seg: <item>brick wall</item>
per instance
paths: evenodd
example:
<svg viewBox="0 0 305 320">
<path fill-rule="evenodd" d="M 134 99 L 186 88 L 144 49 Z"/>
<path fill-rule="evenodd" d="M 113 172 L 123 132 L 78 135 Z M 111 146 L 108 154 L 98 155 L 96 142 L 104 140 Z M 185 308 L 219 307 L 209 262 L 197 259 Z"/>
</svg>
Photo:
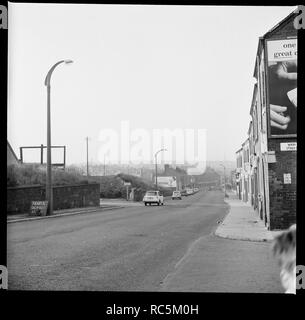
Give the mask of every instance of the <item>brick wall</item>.
<svg viewBox="0 0 305 320">
<path fill-rule="evenodd" d="M 269 189 L 270 221 L 270 229 L 272 230 L 288 228 L 291 224 L 296 223 L 296 188 L 297 178 L 296 171 L 297 151 L 280 151 L 280 142 L 296 142 L 296 138 L 268 138 L 268 151 L 275 151 L 276 163 L 268 163 Z M 297 30 L 294 28 L 293 23 L 295 16 L 292 17 L 265 38 L 269 40 L 284 39 L 287 37 L 297 37 Z M 291 184 L 284 184 L 284 173 L 291 173 Z"/>
<path fill-rule="evenodd" d="M 100 199 L 99 184 L 95 183 L 88 184 L 80 185 L 56 186 L 53 187 L 53 204 L 54 210 L 83 207 L 92 206 L 99 206 Z M 7 214 L 20 213 L 28 213 L 30 210 L 31 201 L 40 201 L 45 200 L 45 186 L 30 186 L 7 188 Z"/>
<path fill-rule="evenodd" d="M 296 171 L 297 151 L 280 151 L 280 142 L 296 142 L 296 139 L 278 139 L 269 139 L 268 145 L 268 149 L 275 151 L 276 163 L 268 163 L 269 187 L 270 213 L 270 229 L 272 230 L 288 228 L 291 224 L 296 223 L 296 193 L 297 173 Z M 291 173 L 291 184 L 284 184 L 284 173 Z"/>
</svg>

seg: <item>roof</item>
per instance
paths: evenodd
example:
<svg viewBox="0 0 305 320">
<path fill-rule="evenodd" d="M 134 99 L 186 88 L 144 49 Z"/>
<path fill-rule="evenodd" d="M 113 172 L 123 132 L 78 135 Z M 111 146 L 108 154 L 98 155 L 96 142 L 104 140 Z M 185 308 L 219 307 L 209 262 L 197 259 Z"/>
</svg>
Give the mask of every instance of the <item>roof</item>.
<svg viewBox="0 0 305 320">
<path fill-rule="evenodd" d="M 257 92 L 257 83 L 254 84 L 253 93 L 252 100 L 250 110 L 250 115 L 252 115 L 253 108 L 255 104 L 256 100 Z"/>
<path fill-rule="evenodd" d="M 256 56 L 254 69 L 253 76 L 254 77 L 257 79 L 257 72 L 258 74 L 257 70 L 258 72 L 257 67 L 257 59 L 260 58 L 260 53 L 262 49 L 263 37 L 259 37 L 258 45 L 257 50 Z"/>
<path fill-rule="evenodd" d="M 242 147 L 249 142 L 249 137 L 242 143 Z"/>
<path fill-rule="evenodd" d="M 248 135 L 250 135 L 251 128 L 253 124 L 252 121 L 250 121 L 248 131 Z"/>
<path fill-rule="evenodd" d="M 296 8 L 296 9 L 283 19 L 273 27 L 267 32 L 265 33 L 263 37 L 264 39 L 272 35 L 273 32 L 281 26 L 289 22 L 289 20 L 295 17 L 299 12 L 299 8 Z"/>
<path fill-rule="evenodd" d="M 256 56 L 254 69 L 253 76 L 254 77 L 257 79 L 257 60 L 260 56 L 263 46 L 263 40 L 264 40 L 272 35 L 278 28 L 287 23 L 299 13 L 299 9 L 297 7 L 296 9 L 274 26 L 262 36 L 260 38 L 259 36 L 257 51 Z"/>
<path fill-rule="evenodd" d="M 240 148 L 235 152 L 236 154 L 242 151 L 243 148 L 242 147 Z"/>
</svg>

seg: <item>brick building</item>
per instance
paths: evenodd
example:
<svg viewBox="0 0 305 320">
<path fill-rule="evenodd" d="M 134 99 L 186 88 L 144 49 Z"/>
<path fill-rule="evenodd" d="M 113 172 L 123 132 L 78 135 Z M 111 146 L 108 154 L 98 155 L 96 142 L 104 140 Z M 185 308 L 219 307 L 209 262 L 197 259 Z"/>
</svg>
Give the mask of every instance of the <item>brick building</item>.
<svg viewBox="0 0 305 320">
<path fill-rule="evenodd" d="M 242 146 L 236 153 L 236 191 L 239 199 L 247 203 L 251 203 L 251 192 L 252 192 L 251 188 L 250 165 L 250 141 L 248 137 L 242 145 Z M 250 125 L 251 127 L 251 122 Z"/>
<path fill-rule="evenodd" d="M 242 148 L 240 148 L 240 149 L 236 151 L 236 193 L 239 199 L 242 200 L 242 166 L 243 168 L 242 159 Z"/>
<path fill-rule="evenodd" d="M 296 182 L 297 130 L 296 126 L 297 114 L 297 31 L 292 24 L 297 15 L 294 11 L 259 39 L 255 62 L 254 77 L 257 81 L 254 87 L 250 112 L 252 123 L 248 130 L 250 155 L 249 160 L 250 167 L 251 203 L 259 216 L 264 221 L 267 228 L 271 230 L 284 229 L 296 222 Z M 244 194 L 248 192 L 241 190 Z"/>
</svg>

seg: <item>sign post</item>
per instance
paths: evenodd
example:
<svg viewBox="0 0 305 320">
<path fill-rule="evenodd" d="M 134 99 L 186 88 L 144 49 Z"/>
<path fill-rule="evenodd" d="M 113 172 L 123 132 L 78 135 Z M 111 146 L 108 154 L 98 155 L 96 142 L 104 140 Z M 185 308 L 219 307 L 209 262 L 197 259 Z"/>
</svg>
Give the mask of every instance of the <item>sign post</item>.
<svg viewBox="0 0 305 320">
<path fill-rule="evenodd" d="M 128 202 L 129 198 L 129 186 L 131 186 L 131 183 L 129 182 L 124 182 L 124 186 L 126 186 L 126 199 Z"/>
</svg>

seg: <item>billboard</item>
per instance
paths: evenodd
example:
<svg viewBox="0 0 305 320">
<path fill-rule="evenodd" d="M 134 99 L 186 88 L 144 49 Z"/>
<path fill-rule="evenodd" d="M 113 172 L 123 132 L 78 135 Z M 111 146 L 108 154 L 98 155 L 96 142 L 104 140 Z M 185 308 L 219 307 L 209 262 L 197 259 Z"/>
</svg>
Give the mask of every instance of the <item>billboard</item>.
<svg viewBox="0 0 305 320">
<path fill-rule="evenodd" d="M 157 179 L 158 184 L 160 187 L 167 188 L 176 188 L 177 186 L 177 182 L 176 177 L 172 176 L 158 176 Z"/>
<path fill-rule="evenodd" d="M 296 135 L 297 131 L 297 38 L 292 39 L 274 40 L 267 41 L 267 76 L 268 82 L 269 120 L 270 136 Z"/>
</svg>

